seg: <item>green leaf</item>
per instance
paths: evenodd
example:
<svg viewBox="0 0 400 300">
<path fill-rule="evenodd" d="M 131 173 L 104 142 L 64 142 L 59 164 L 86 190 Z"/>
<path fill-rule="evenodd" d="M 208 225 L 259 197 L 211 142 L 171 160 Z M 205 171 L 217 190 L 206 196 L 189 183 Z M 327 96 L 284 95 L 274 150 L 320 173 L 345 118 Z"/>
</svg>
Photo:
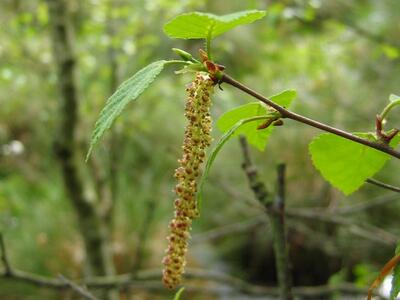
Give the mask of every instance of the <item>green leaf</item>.
<svg viewBox="0 0 400 300">
<path fill-rule="evenodd" d="M 131 101 L 136 100 L 161 72 L 168 61 L 162 60 L 152 63 L 140 70 L 130 78 L 121 84 L 113 95 L 108 99 L 97 120 L 91 137 L 90 147 L 86 159 L 88 159 L 94 147 L 106 130 L 110 128 L 114 121 Z"/>
<path fill-rule="evenodd" d="M 400 292 L 400 265 L 397 265 L 394 267 L 392 280 L 391 285 L 392 285 L 390 293 L 390 300 L 395 300 L 397 296 Z M 399 255 L 400 253 L 400 243 L 397 243 L 396 249 L 395 251 L 395 255 Z"/>
<path fill-rule="evenodd" d="M 400 96 L 393 94 L 392 93 L 389 97 L 389 101 L 392 102 L 394 102 L 400 100 Z"/>
<path fill-rule="evenodd" d="M 180 300 L 182 294 L 185 288 L 183 287 L 181 287 L 177 292 L 175 295 L 173 300 Z"/>
<path fill-rule="evenodd" d="M 233 109 L 223 114 L 217 122 L 217 126 L 222 132 L 226 132 L 241 119 L 249 118 L 250 117 L 266 115 L 270 111 L 265 104 L 258 102 L 254 102 L 252 103 L 246 104 Z M 272 132 L 274 127 L 270 125 L 267 129 L 258 130 L 257 127 L 265 122 L 261 120 L 260 121 L 245 125 L 235 132 L 235 136 L 242 135 L 246 136 L 249 143 L 261 151 L 264 151 L 268 139 Z M 296 91 L 292 90 L 285 90 L 285 91 L 270 97 L 270 99 L 281 106 L 288 107 L 296 96 Z M 276 116 L 279 116 L 278 112 Z"/>
<path fill-rule="evenodd" d="M 263 116 L 254 116 L 250 118 L 246 118 L 238 121 L 222 136 L 216 145 L 211 152 L 207 159 L 206 165 L 204 170 L 199 181 L 199 190 L 197 196 L 198 206 L 200 207 L 202 199 L 203 187 L 205 182 L 207 178 L 212 165 L 217 155 L 224 145 L 235 133 L 241 126 L 245 126 L 247 123 L 260 121 L 264 121 L 268 118 L 268 114 Z"/>
<path fill-rule="evenodd" d="M 379 171 L 390 157 L 390 156 L 377 150 L 329 133 L 325 133 L 315 137 L 309 146 L 309 149 L 314 166 L 318 169 L 323 177 L 335 187 L 347 195 L 351 194 L 362 186 L 367 178 L 371 177 Z M 376 139 L 373 134 L 365 133 L 359 133 L 358 136 L 375 141 Z M 398 145 L 399 139 L 393 139 L 391 145 L 392 146 Z"/>
<path fill-rule="evenodd" d="M 258 10 L 249 10 L 247 11 L 243 11 L 221 16 L 218 16 L 213 14 L 197 12 L 193 12 L 180 15 L 170 21 L 164 26 L 164 30 L 167 35 L 172 38 L 191 39 L 212 39 L 221 34 L 237 26 L 251 23 L 264 17 L 266 12 Z"/>
</svg>

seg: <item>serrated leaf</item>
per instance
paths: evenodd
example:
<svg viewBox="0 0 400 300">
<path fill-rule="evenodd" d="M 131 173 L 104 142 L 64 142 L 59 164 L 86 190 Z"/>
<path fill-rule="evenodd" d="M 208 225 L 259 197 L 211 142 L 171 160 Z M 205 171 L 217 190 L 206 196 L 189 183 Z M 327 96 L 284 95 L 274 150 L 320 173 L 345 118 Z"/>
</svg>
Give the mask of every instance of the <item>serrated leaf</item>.
<svg viewBox="0 0 400 300">
<path fill-rule="evenodd" d="M 389 97 L 389 101 L 392 102 L 394 102 L 400 100 L 400 96 L 393 94 L 392 93 Z"/>
<path fill-rule="evenodd" d="M 198 206 L 200 207 L 202 199 L 202 193 L 204 184 L 207 178 L 212 165 L 217 155 L 224 145 L 235 133 L 241 126 L 245 126 L 248 123 L 252 123 L 260 121 L 265 121 L 269 116 L 253 116 L 253 117 L 240 120 L 235 123 L 220 139 L 212 150 L 209 156 L 208 156 L 204 171 L 201 176 L 199 183 L 199 187 L 197 195 Z"/>
<path fill-rule="evenodd" d="M 172 38 L 191 39 L 211 39 L 237 26 L 251 23 L 265 16 L 265 11 L 255 10 L 248 10 L 221 16 L 207 13 L 193 12 L 180 15 L 170 21 L 164 26 L 164 30 L 167 35 Z"/>
<path fill-rule="evenodd" d="M 181 298 L 181 296 L 185 288 L 183 287 L 181 287 L 177 292 L 175 295 L 173 300 L 180 300 Z"/>
<path fill-rule="evenodd" d="M 309 149 L 314 166 L 318 169 L 322 176 L 335 187 L 347 195 L 351 194 L 362 186 L 367 178 L 371 177 L 379 171 L 390 157 L 389 155 L 364 145 L 354 142 L 333 134 L 327 133 L 315 137 L 309 146 Z M 356 135 L 376 141 L 372 134 L 362 133 Z M 399 141 L 398 139 L 393 139 L 391 146 L 397 145 Z"/>
<path fill-rule="evenodd" d="M 97 120 L 91 137 L 90 146 L 86 159 L 88 159 L 94 147 L 106 130 L 110 128 L 114 121 L 131 101 L 136 100 L 155 79 L 163 69 L 165 65 L 169 61 L 161 60 L 152 63 L 140 70 L 119 86 L 114 94 L 108 99 Z"/>
<path fill-rule="evenodd" d="M 226 132 L 239 120 L 251 117 L 265 115 L 269 111 L 266 105 L 260 102 L 255 102 L 246 104 L 233 109 L 223 114 L 217 122 L 217 126 L 222 132 Z M 270 126 L 265 129 L 258 130 L 257 127 L 266 121 L 261 120 L 250 124 L 243 125 L 240 129 L 236 131 L 235 136 L 242 135 L 246 136 L 248 142 L 259 150 L 263 152 L 274 127 Z M 281 106 L 288 107 L 296 96 L 296 91 L 292 90 L 285 90 L 285 91 L 270 97 L 270 99 Z"/>
</svg>

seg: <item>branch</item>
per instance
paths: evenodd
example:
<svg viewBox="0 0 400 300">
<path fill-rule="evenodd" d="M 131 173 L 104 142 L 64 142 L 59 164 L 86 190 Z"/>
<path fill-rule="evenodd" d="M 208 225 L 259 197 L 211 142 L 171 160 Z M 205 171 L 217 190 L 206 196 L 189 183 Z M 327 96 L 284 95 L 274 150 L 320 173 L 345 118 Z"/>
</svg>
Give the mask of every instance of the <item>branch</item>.
<svg viewBox="0 0 400 300">
<path fill-rule="evenodd" d="M 375 185 L 384 189 L 390 190 L 395 192 L 400 193 L 400 188 L 395 186 L 384 183 L 379 181 L 372 178 L 370 178 L 366 180 L 366 182 L 371 184 Z"/>
<path fill-rule="evenodd" d="M 263 296 L 279 296 L 279 289 L 272 287 L 262 287 L 248 283 L 238 278 L 221 273 L 207 270 L 195 269 L 188 269 L 186 273 L 187 283 L 185 286 L 185 290 L 195 292 L 220 295 L 235 294 L 243 294 Z M 111 276 L 86 278 L 86 280 L 76 280 L 81 284 L 93 289 L 119 289 L 142 290 L 162 292 L 166 292 L 165 288 L 161 282 L 161 270 L 157 269 L 139 271 L 135 280 L 130 274 Z M 308 287 L 297 287 L 293 288 L 293 294 L 299 297 L 327 297 L 334 294 L 341 293 L 350 295 L 367 295 L 368 288 L 361 288 L 349 283 L 343 283 L 343 284 L 331 286 L 327 285 Z M 10 276 L 6 279 L 22 282 L 44 288 L 59 290 L 66 289 L 71 289 L 71 284 L 65 280 L 50 278 L 17 270 Z M 204 287 L 204 283 L 198 283 L 199 279 L 208 282 L 217 283 L 224 286 L 218 286 L 212 285 Z M 4 272 L 0 277 L 5 277 Z"/>
<path fill-rule="evenodd" d="M 1 260 L 3 264 L 5 270 L 3 275 L 7 277 L 12 275 L 12 271 L 10 263 L 8 259 L 8 257 L 6 249 L 4 240 L 3 235 L 4 234 L 0 233 L 0 244 L 1 256 Z"/>
<path fill-rule="evenodd" d="M 336 135 L 369 147 L 373 148 L 377 150 L 388 154 L 399 159 L 400 159 L 400 152 L 397 151 L 384 144 L 379 143 L 370 141 L 354 135 L 345 131 L 338 129 L 303 116 L 290 111 L 272 101 L 234 79 L 225 73 L 221 78 L 221 82 L 225 82 L 242 91 L 250 95 L 271 107 L 277 110 L 282 116 L 282 118 L 288 118 L 307 125 Z"/>
<path fill-rule="evenodd" d="M 243 162 L 242 166 L 247 176 L 250 186 L 253 191 L 255 196 L 260 203 L 264 205 L 270 221 L 273 234 L 273 246 L 275 255 L 276 267 L 281 300 L 293 300 L 292 285 L 292 280 L 290 271 L 287 246 L 286 245 L 285 219 L 284 218 L 285 214 L 284 209 L 285 203 L 285 165 L 281 164 L 277 167 L 278 174 L 277 191 L 274 202 L 270 201 L 268 198 L 268 193 L 264 183 L 259 179 L 258 172 L 256 168 L 251 161 L 249 148 L 245 137 L 241 136 L 240 139 L 240 143 L 243 155 Z"/>
<path fill-rule="evenodd" d="M 74 291 L 85 299 L 90 300 L 99 300 L 94 296 L 88 291 L 78 285 L 72 281 L 68 279 L 62 275 L 60 275 L 58 276 L 61 281 L 65 283 Z"/>
</svg>

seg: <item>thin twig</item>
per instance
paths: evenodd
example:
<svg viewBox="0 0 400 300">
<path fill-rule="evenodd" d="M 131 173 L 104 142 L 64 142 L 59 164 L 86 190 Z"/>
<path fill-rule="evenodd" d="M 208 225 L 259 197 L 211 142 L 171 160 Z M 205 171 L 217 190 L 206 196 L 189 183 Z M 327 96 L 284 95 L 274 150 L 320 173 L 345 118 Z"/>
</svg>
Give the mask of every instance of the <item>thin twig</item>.
<svg viewBox="0 0 400 300">
<path fill-rule="evenodd" d="M 198 234 L 194 235 L 191 240 L 192 244 L 202 243 L 206 241 L 214 241 L 226 236 L 235 236 L 240 233 L 247 233 L 250 229 L 255 228 L 261 225 L 265 226 L 268 224 L 264 213 L 240 222 L 226 225 Z"/>
<path fill-rule="evenodd" d="M 267 98 L 234 79 L 228 75 L 224 74 L 221 79 L 221 81 L 229 84 L 236 88 L 237 88 L 250 95 L 271 107 L 275 109 L 281 114 L 282 118 L 286 118 L 294 120 L 307 125 L 336 135 L 344 138 L 375 149 L 388 154 L 392 156 L 400 159 L 400 152 L 397 151 L 384 144 L 370 141 L 357 136 L 350 133 L 303 116 L 290 111 Z"/>
<path fill-rule="evenodd" d="M 400 193 L 400 188 L 395 186 L 384 183 L 380 181 L 376 180 L 372 178 L 370 178 L 365 181 L 369 183 L 385 189 L 390 190 L 395 192 Z"/>
<path fill-rule="evenodd" d="M 70 288 L 85 299 L 90 300 L 98 300 L 97 298 L 88 291 L 72 281 L 68 279 L 62 275 L 57 276 L 60 280 L 61 281 L 68 285 Z"/>
<path fill-rule="evenodd" d="M 2 233 L 0 233 L 0 242 L 1 256 L 1 260 L 3 264 L 4 268 L 4 276 L 7 276 L 5 277 L 11 276 L 13 272 L 12 271 L 11 265 L 8 259 L 7 251 L 6 248 L 4 238 Z"/>
</svg>

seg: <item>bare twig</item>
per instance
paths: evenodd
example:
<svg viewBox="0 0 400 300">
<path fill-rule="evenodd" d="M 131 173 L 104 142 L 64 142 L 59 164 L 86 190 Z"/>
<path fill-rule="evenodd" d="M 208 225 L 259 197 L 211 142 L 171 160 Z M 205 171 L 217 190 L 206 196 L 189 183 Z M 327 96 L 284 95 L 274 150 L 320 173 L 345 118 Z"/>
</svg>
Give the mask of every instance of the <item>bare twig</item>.
<svg viewBox="0 0 400 300">
<path fill-rule="evenodd" d="M 349 205 L 341 207 L 338 208 L 332 211 L 332 213 L 341 215 L 350 214 L 356 213 L 361 211 L 370 209 L 375 207 L 378 206 L 387 204 L 391 202 L 400 200 L 400 199 L 399 195 L 395 194 L 391 194 L 389 195 L 385 195 L 368 201 L 364 201 L 353 205 Z"/>
<path fill-rule="evenodd" d="M 228 75 L 224 74 L 221 79 L 221 81 L 231 85 L 236 88 L 239 89 L 275 109 L 281 114 L 282 118 L 288 118 L 315 128 L 340 136 L 344 138 L 375 149 L 388 154 L 392 156 L 400 159 L 400 152 L 397 151 L 382 143 L 373 142 L 362 138 L 345 131 L 339 129 L 314 120 L 290 111 L 267 98 L 234 79 Z"/>
<path fill-rule="evenodd" d="M 395 192 L 400 193 L 400 188 L 395 186 L 384 183 L 380 181 L 376 180 L 372 178 L 370 178 L 365 181 L 369 183 L 385 189 L 390 190 Z"/>
<path fill-rule="evenodd" d="M 188 291 L 210 294 L 243 294 L 263 296 L 279 296 L 279 290 L 273 287 L 263 287 L 250 284 L 240 279 L 224 274 L 207 270 L 195 269 L 188 269 L 186 273 L 187 281 L 184 288 Z M 160 281 L 162 271 L 158 269 L 142 270 L 137 273 L 137 277 L 133 278 L 131 274 L 99 277 L 93 277 L 75 281 L 92 289 L 118 289 L 143 290 L 161 292 L 165 292 L 165 288 Z M 341 293 L 349 295 L 365 295 L 368 289 L 357 287 L 349 283 L 343 283 L 343 284 L 331 286 L 327 285 L 308 287 L 297 287 L 293 288 L 293 294 L 300 297 L 327 297 L 334 294 Z M 70 282 L 66 282 L 60 279 L 46 277 L 31 273 L 16 270 L 6 279 L 18 282 L 22 282 L 36 286 L 59 290 L 68 288 L 71 289 Z M 199 280 L 210 282 L 210 285 L 198 284 Z M 5 277 L 4 272 L 0 277 Z M 218 286 L 213 285 L 218 282 Z"/>
<path fill-rule="evenodd" d="M 231 224 L 226 225 L 198 234 L 194 235 L 191 240 L 192 244 L 197 243 L 202 243 L 206 241 L 212 241 L 217 240 L 228 235 L 230 235 L 247 232 L 251 229 L 257 227 L 261 225 L 267 225 L 267 221 L 264 214 L 260 214 L 262 215 L 255 216 L 247 220 Z"/>
<path fill-rule="evenodd" d="M 77 284 L 63 276 L 64 275 L 59 275 L 58 277 L 60 280 L 61 281 L 68 285 L 69 287 L 79 295 L 85 299 L 90 300 L 97 300 L 97 298 L 88 291 L 82 287 L 81 287 Z"/>
</svg>

